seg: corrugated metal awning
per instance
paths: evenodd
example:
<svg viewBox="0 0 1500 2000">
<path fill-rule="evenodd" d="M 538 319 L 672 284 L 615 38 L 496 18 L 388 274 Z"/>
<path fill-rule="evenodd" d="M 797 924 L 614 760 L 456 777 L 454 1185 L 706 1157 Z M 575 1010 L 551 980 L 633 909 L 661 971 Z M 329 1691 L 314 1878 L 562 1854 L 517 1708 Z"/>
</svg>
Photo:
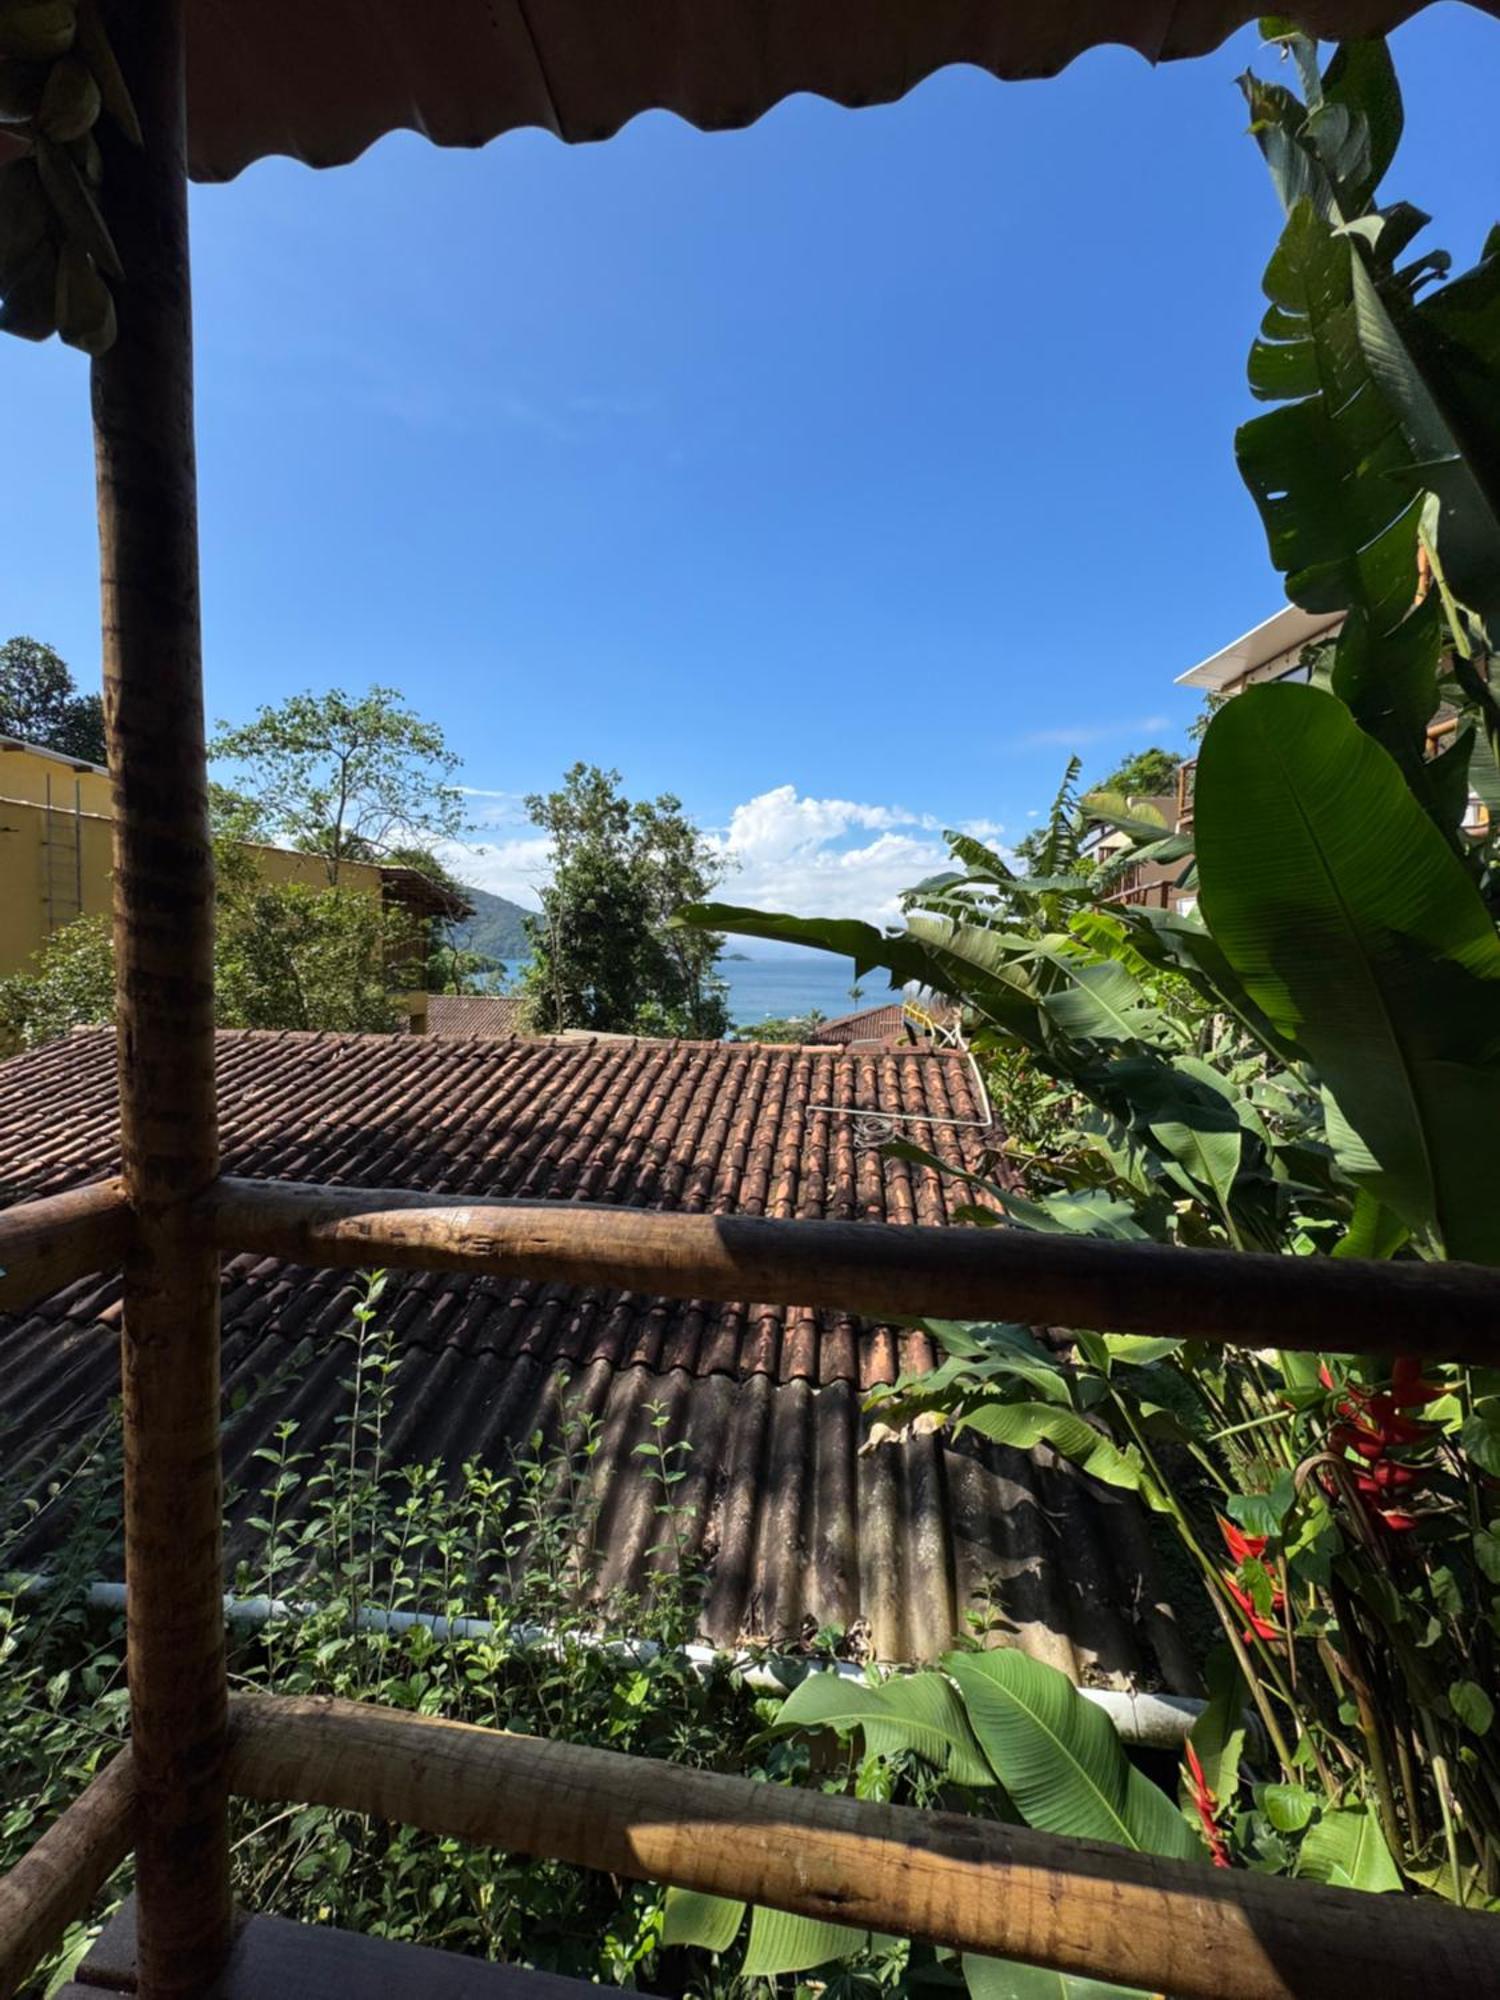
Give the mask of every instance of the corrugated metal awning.
<svg viewBox="0 0 1500 2000">
<path fill-rule="evenodd" d="M 1154 61 L 1205 54 L 1262 10 L 1247 0 L 316 0 L 188 0 L 190 170 L 197 181 L 227 180 L 260 156 L 283 153 L 320 167 L 348 162 L 386 132 L 410 128 L 443 145 L 476 146 L 519 126 L 541 127 L 572 143 L 605 139 L 643 111 L 666 108 L 703 129 L 742 128 L 793 92 L 812 92 L 850 107 L 893 101 L 937 69 L 966 62 L 1008 79 L 1052 75 L 1090 47 L 1118 42 Z M 1311 31 L 1331 38 L 1383 32 L 1416 12 L 1426 0 L 1307 0 L 1298 16 Z"/>
</svg>

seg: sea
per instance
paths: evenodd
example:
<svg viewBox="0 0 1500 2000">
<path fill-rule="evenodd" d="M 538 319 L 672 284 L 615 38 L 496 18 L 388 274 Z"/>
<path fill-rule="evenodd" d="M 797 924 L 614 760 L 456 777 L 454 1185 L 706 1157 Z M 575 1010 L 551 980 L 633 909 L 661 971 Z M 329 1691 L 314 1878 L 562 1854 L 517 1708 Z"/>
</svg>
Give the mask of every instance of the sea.
<svg viewBox="0 0 1500 2000">
<path fill-rule="evenodd" d="M 815 1009 L 827 1020 L 862 1008 L 883 1005 L 895 997 L 888 987 L 888 975 L 877 971 L 859 982 L 858 998 L 852 991 L 856 985 L 853 963 L 810 951 L 804 953 L 752 958 L 722 957 L 718 969 L 728 985 L 730 1020 L 736 1027 L 757 1025 L 769 1019 L 803 1017 Z M 507 987 L 521 970 L 523 961 L 508 961 L 505 968 Z"/>
</svg>

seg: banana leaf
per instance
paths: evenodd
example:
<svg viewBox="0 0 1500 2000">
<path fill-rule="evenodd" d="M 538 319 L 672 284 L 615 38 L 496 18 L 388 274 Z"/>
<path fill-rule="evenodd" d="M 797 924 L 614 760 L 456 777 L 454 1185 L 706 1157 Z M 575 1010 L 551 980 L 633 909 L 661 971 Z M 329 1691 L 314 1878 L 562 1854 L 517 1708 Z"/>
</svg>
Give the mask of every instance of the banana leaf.
<svg viewBox="0 0 1500 2000">
<path fill-rule="evenodd" d="M 1044 1442 L 1102 1482 L 1134 1491 L 1143 1485 L 1141 1464 L 1132 1451 L 1121 1452 L 1104 1433 L 1077 1414 L 1052 1404 L 986 1402 L 963 1412 L 954 1423 L 954 1431 L 975 1430 L 994 1441 L 1025 1452 Z"/>
<path fill-rule="evenodd" d="M 1317 1068 L 1329 1102 L 1329 1139 L 1350 1177 L 1367 1186 L 1416 1233 L 1433 1235 L 1450 1257 L 1500 1262 L 1500 1208 L 1476 1164 L 1489 1157 L 1500 1121 L 1500 944 L 1492 918 L 1465 869 L 1413 797 L 1394 762 L 1336 698 L 1309 687 L 1275 684 L 1249 689 L 1217 714 L 1205 738 L 1198 772 L 1197 819 L 1203 910 L 1215 942 L 1275 1030 Z"/>
<path fill-rule="evenodd" d="M 1149 2000 L 1144 1991 L 1021 1963 L 965 1954 L 960 1961 L 971 2000 Z"/>
<path fill-rule="evenodd" d="M 1298 1873 L 1311 1879 L 1370 1892 L 1399 1892 L 1403 1884 L 1372 1807 L 1325 1812 L 1304 1838 L 1299 1855 Z"/>
<path fill-rule="evenodd" d="M 1167 1795 L 1131 1765 L 1107 1716 L 1081 1696 L 1066 1675 L 1010 1647 L 978 1653 L 952 1653 L 941 1664 L 959 1685 L 974 1731 L 1002 1785 L 1027 1824 L 1050 1833 L 1101 1840 L 1141 1851 L 1190 1859 L 1204 1859 L 1203 1848 Z"/>
<path fill-rule="evenodd" d="M 870 1753 L 888 1756 L 909 1750 L 958 1784 L 993 1788 L 995 1781 L 952 1684 L 940 1674 L 927 1672 L 898 1676 L 876 1684 L 854 1681 L 831 1672 L 810 1673 L 782 1703 L 774 1728 L 860 1728 Z"/>
</svg>

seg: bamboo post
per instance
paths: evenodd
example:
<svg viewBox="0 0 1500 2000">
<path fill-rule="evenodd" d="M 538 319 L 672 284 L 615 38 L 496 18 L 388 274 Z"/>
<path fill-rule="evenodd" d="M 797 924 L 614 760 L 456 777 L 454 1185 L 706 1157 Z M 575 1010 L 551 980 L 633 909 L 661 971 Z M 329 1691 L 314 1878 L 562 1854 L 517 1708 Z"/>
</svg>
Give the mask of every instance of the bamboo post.
<svg viewBox="0 0 1500 2000">
<path fill-rule="evenodd" d="M 129 1686 L 138 1804 L 136 1836 L 141 1995 L 151 2000 L 203 1990 L 219 1969 L 230 1935 L 225 1775 L 226 1693 L 222 1607 L 217 1254 L 190 1226 L 187 1203 L 212 1181 L 218 1164 L 212 1008 L 213 868 L 208 832 L 202 695 L 186 167 L 183 0 L 139 0 L 112 8 L 110 28 L 146 137 L 139 152 L 107 126 L 103 201 L 127 276 L 119 291 L 119 339 L 93 367 L 107 734 L 114 793 L 114 902 L 123 1176 L 137 1229 L 125 1266 L 122 1366 Z"/>
<path fill-rule="evenodd" d="M 1464 1264 L 1396 1264 L 1120 1243 L 1010 1229 L 983 1230 L 674 1213 L 571 1202 L 456 1200 L 451 1195 L 224 1178 L 196 1206 L 216 1241 L 226 1251 L 252 1250 L 304 1265 L 462 1270 L 681 1297 L 837 1306 L 874 1317 L 932 1315 L 1186 1336 L 1228 1343 L 1319 1351 L 1337 1345 L 1343 1329 L 1360 1350 L 1500 1364 L 1500 1271 Z"/>
<path fill-rule="evenodd" d="M 236 1793 L 263 1802 L 312 1802 L 418 1826 L 432 1833 L 565 1860 L 594 1869 L 760 1903 L 814 1917 L 1201 2000 L 1364 2000 L 1380 1996 L 1500 1993 L 1500 1920 L 1440 1904 L 1226 1871 L 958 1814 L 924 1812 L 785 1787 L 331 1698 L 237 1697 L 232 1705 L 231 1782 Z"/>
<path fill-rule="evenodd" d="M 121 1263 L 131 1234 L 131 1218 L 120 1181 L 113 1179 L 16 1205 L 0 1213 L 0 1311 L 17 1312 L 80 1277 Z"/>
<path fill-rule="evenodd" d="M 86 1914 L 99 1890 L 130 1851 L 134 1783 L 131 1753 L 127 1746 L 109 1763 L 0 1881 L 0 1997 L 16 1992 L 43 1956 L 55 1945 L 68 1923 Z"/>
</svg>

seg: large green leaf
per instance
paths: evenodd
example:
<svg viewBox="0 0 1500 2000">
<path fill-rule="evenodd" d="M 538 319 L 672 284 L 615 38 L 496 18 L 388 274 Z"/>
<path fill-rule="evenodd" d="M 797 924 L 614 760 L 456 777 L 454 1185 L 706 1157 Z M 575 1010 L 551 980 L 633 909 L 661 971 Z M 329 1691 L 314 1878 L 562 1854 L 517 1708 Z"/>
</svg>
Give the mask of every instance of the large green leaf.
<svg viewBox="0 0 1500 2000">
<path fill-rule="evenodd" d="M 1130 1764 L 1113 1727 L 1101 1709 L 1085 1700 L 1065 1674 L 1010 1647 L 978 1653 L 951 1653 L 941 1662 L 960 1687 L 971 1723 L 988 1760 L 1025 1822 L 1041 1831 L 1109 1842 L 1146 1852 L 1202 1859 L 1202 1848 L 1169 1798 Z"/>
<path fill-rule="evenodd" d="M 737 1937 L 747 1905 L 742 1901 L 670 1886 L 665 1899 L 662 1939 L 665 1946 L 694 1946 L 718 1953 L 728 1950 Z"/>
<path fill-rule="evenodd" d="M 1365 1891 L 1394 1893 L 1402 1888 L 1401 1879 L 1372 1807 L 1325 1812 L 1307 1834 L 1300 1850 L 1297 1872 L 1312 1879 Z"/>
<path fill-rule="evenodd" d="M 1098 1981 L 1018 1962 L 964 1954 L 961 1965 L 971 2000 L 1148 2000 L 1142 1989 L 1127 1988 L 1111 1982 Z"/>
<path fill-rule="evenodd" d="M 1093 962 L 1062 951 L 1043 953 L 1046 962 L 1059 976 L 1059 988 L 1042 996 L 1042 1006 L 1055 1025 L 1072 1038 L 1109 1041 L 1151 1039 L 1163 1029 L 1163 1019 L 1138 982 L 1121 962 Z"/>
<path fill-rule="evenodd" d="M 1244 1713 L 1246 1694 L 1245 1683 L 1234 1654 L 1227 1645 L 1219 1645 L 1212 1653 L 1207 1666 L 1208 1700 L 1188 1736 L 1201 1765 L 1210 1791 L 1221 1809 L 1233 1809 L 1239 1789 L 1239 1771 L 1246 1735 Z M 1185 1763 L 1181 1788 L 1185 1804 L 1188 1800 L 1188 1775 Z"/>
<path fill-rule="evenodd" d="M 741 1973 L 743 1977 L 773 1977 L 778 1974 L 805 1971 L 855 1954 L 872 1944 L 872 1932 L 756 1905 L 751 1907 L 751 1921 Z M 665 1946 L 692 1946 L 720 1954 L 728 1950 L 738 1936 L 747 1906 L 743 1901 L 670 1887 L 666 1895 L 662 1939 Z"/>
<path fill-rule="evenodd" d="M 1101 1432 L 1076 1413 L 1052 1405 L 996 1402 L 986 1402 L 963 1413 L 955 1422 L 954 1430 L 973 1429 L 992 1440 L 1020 1450 L 1029 1450 L 1044 1442 L 1103 1482 L 1133 1490 L 1141 1485 L 1141 1468 L 1134 1458 L 1122 1452 Z"/>
<path fill-rule="evenodd" d="M 1260 508 L 1274 565 L 1285 573 L 1288 596 L 1308 610 L 1333 612 L 1373 601 L 1390 615 L 1412 602 L 1420 499 L 1399 476 L 1410 472 L 1413 458 L 1402 428 L 1371 376 L 1359 339 L 1353 296 L 1354 244 L 1303 200 L 1294 207 L 1263 281 L 1272 305 L 1250 359 L 1253 393 L 1279 406 L 1241 427 L 1235 441 L 1240 469 Z"/>
<path fill-rule="evenodd" d="M 1216 942 L 1272 1025 L 1316 1066 L 1337 1111 L 1329 1132 L 1346 1168 L 1417 1231 L 1434 1231 L 1450 1257 L 1500 1262 L 1500 1209 L 1474 1162 L 1487 1157 L 1500 1124 L 1500 944 L 1493 921 L 1465 869 L 1411 795 L 1394 762 L 1335 698 L 1309 687 L 1275 684 L 1249 689 L 1214 717 L 1199 760 L 1196 816 L 1203 912 Z"/>
<path fill-rule="evenodd" d="M 687 905 L 677 912 L 673 922 L 694 929 L 703 929 L 796 944 L 828 952 L 853 960 L 859 979 L 878 967 L 889 971 L 894 987 L 910 983 L 931 984 L 935 965 L 905 934 L 885 932 L 858 920 L 803 918 L 718 903 Z"/>
<path fill-rule="evenodd" d="M 873 1685 L 826 1672 L 809 1674 L 788 1696 L 777 1715 L 776 1728 L 860 1728 L 870 1752 L 888 1757 L 909 1750 L 958 1783 L 973 1786 L 993 1786 L 994 1777 L 975 1739 L 963 1706 L 949 1681 L 935 1671 L 904 1675 Z"/>
<path fill-rule="evenodd" d="M 778 1974 L 806 1971 L 850 1956 L 870 1947 L 872 1932 L 760 1906 L 754 1906 L 741 1974 L 745 1978 L 770 1978 Z"/>
</svg>

